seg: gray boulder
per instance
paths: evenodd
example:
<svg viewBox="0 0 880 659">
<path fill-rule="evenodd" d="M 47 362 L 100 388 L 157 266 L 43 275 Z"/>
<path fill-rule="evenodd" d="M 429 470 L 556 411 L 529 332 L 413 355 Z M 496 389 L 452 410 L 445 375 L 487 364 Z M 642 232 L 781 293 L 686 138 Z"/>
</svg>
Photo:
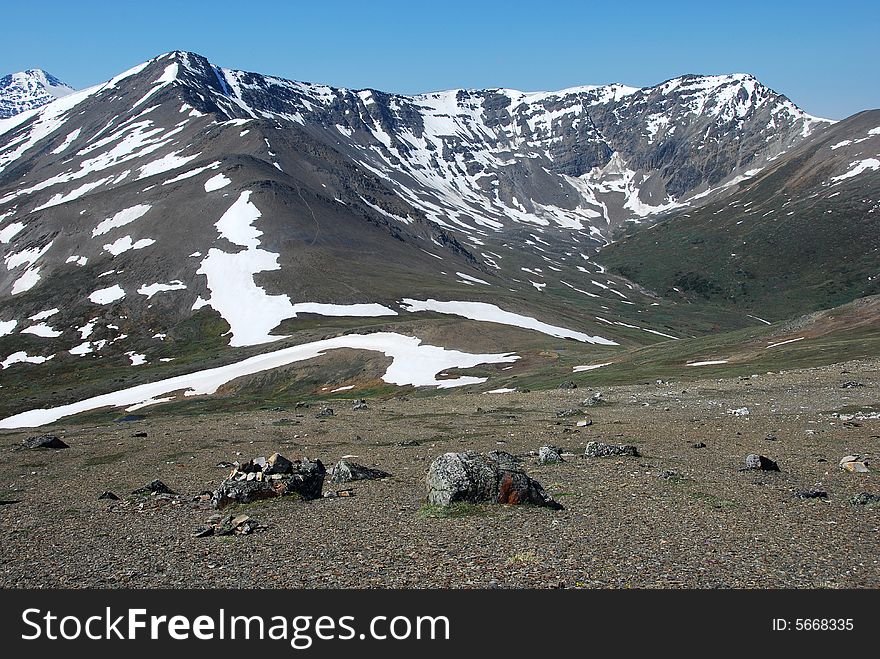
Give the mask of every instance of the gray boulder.
<svg viewBox="0 0 880 659">
<path fill-rule="evenodd" d="M 777 463 L 771 459 L 765 456 L 756 454 L 747 454 L 745 461 L 745 470 L 781 471 L 780 470 Z"/>
<path fill-rule="evenodd" d="M 360 480 L 375 480 L 385 478 L 391 475 L 387 472 L 377 469 L 369 468 L 359 464 L 345 460 L 339 460 L 332 468 L 330 472 L 330 480 L 334 483 L 342 483 Z"/>
<path fill-rule="evenodd" d="M 609 444 L 601 442 L 592 441 L 587 443 L 585 449 L 584 456 L 593 458 L 598 457 L 605 457 L 624 456 L 639 457 L 640 455 L 636 447 L 632 445 L 613 444 Z"/>
<path fill-rule="evenodd" d="M 539 448 L 538 455 L 538 464 L 551 464 L 560 463 L 564 461 L 561 455 L 561 451 L 557 447 L 549 446 L 543 446 Z"/>
<path fill-rule="evenodd" d="M 562 510 L 561 505 L 550 497 L 539 483 L 528 476 L 520 465 L 518 459 L 506 452 L 494 451 L 487 454 L 472 452 L 447 453 L 434 460 L 430 466 L 426 479 L 428 503 L 444 506 L 456 502 L 514 504 L 528 504 Z"/>
</svg>

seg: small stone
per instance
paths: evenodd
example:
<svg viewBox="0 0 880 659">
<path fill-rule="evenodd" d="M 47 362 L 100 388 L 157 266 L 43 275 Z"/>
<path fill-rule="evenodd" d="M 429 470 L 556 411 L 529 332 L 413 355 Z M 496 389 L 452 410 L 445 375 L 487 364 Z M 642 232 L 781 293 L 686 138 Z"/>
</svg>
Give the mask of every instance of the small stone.
<svg viewBox="0 0 880 659">
<path fill-rule="evenodd" d="M 880 496 L 872 493 L 864 492 L 854 496 L 851 500 L 852 505 L 870 506 L 880 504 Z"/>
<path fill-rule="evenodd" d="M 570 390 L 577 389 L 577 384 L 570 380 L 567 380 L 560 383 L 557 388 L 560 389 L 566 389 Z"/>
<path fill-rule="evenodd" d="M 592 425 L 593 423 L 592 419 L 582 419 L 584 420 L 580 420 L 576 423 L 577 427 L 587 427 Z"/>
<path fill-rule="evenodd" d="M 811 499 L 818 498 L 827 499 L 829 494 L 825 491 L 817 489 L 809 489 L 807 490 L 798 490 L 794 492 L 794 497 L 801 499 Z"/>
<path fill-rule="evenodd" d="M 593 406 L 605 403 L 603 396 L 601 392 L 596 392 L 589 398 L 582 401 L 582 405 L 587 406 Z"/>
<path fill-rule="evenodd" d="M 771 459 L 765 456 L 756 454 L 747 454 L 745 461 L 745 470 L 781 471 L 780 470 L 777 463 Z"/>
<path fill-rule="evenodd" d="M 119 500 L 119 497 L 110 491 L 104 491 L 98 496 L 98 500 Z"/>
<path fill-rule="evenodd" d="M 40 436 L 31 437 L 23 441 L 22 447 L 28 449 L 48 449 L 57 450 L 71 448 L 57 436 L 51 435 L 42 435 Z"/>
<path fill-rule="evenodd" d="M 556 412 L 556 418 L 563 418 L 573 416 L 577 416 L 583 414 L 583 410 L 572 408 L 568 409 L 561 410 Z"/>
<path fill-rule="evenodd" d="M 865 386 L 861 383 L 853 381 L 849 381 L 841 384 L 841 388 L 845 389 L 862 387 Z"/>
<path fill-rule="evenodd" d="M 161 481 L 157 479 L 152 481 L 143 487 L 137 489 L 132 492 L 133 495 L 168 494 L 170 495 L 177 494 Z"/>
<path fill-rule="evenodd" d="M 198 538 L 213 536 L 215 533 L 215 526 L 206 526 L 204 527 L 200 527 L 197 531 L 193 533 L 193 537 Z"/>
<path fill-rule="evenodd" d="M 767 434 L 764 439 L 767 441 L 777 441 L 778 437 L 774 434 Z"/>
<path fill-rule="evenodd" d="M 234 517 L 233 518 L 230 523 L 234 526 L 239 526 L 247 522 L 251 519 L 248 515 L 242 514 Z"/>
<path fill-rule="evenodd" d="M 626 456 L 639 457 L 640 455 L 636 447 L 632 445 L 626 445 L 620 444 L 616 445 L 600 442 L 592 441 L 587 443 L 584 453 L 584 457 L 599 457 Z"/>
<path fill-rule="evenodd" d="M 678 479 L 679 475 L 677 471 L 673 470 L 663 470 L 658 476 L 663 479 L 670 480 Z"/>
<path fill-rule="evenodd" d="M 726 413 L 735 416 L 749 416 L 750 412 L 749 408 L 745 407 L 742 407 L 734 409 L 728 409 Z"/>
<path fill-rule="evenodd" d="M 538 464 L 551 464 L 560 463 L 564 461 L 561 455 L 561 451 L 559 448 L 552 446 L 543 446 L 539 448 L 538 455 Z"/>
<path fill-rule="evenodd" d="M 368 408 L 366 401 L 362 399 L 359 399 L 354 402 L 352 409 L 356 411 L 359 410 L 363 410 Z"/>
<path fill-rule="evenodd" d="M 859 456 L 849 455 L 847 455 L 840 459 L 839 463 L 842 467 L 845 463 L 854 462 L 855 462 L 859 460 Z"/>
<path fill-rule="evenodd" d="M 702 442 L 696 442 L 691 445 L 692 448 L 697 449 L 706 448 L 706 444 Z"/>
<path fill-rule="evenodd" d="M 840 466 L 845 470 L 851 473 L 867 473 L 870 471 L 866 463 L 858 461 L 853 461 L 851 462 L 846 462 Z"/>
<path fill-rule="evenodd" d="M 322 418 L 326 418 L 335 416 L 335 413 L 333 409 L 329 407 L 325 407 L 324 409 L 315 414 L 315 418 L 321 419 Z"/>
</svg>

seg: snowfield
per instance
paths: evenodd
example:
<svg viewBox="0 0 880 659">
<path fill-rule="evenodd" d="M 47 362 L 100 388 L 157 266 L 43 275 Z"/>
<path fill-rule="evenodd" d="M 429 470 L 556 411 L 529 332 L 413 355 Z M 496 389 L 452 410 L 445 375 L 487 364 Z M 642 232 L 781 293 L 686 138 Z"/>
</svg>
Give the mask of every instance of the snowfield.
<svg viewBox="0 0 880 659">
<path fill-rule="evenodd" d="M 402 386 L 449 388 L 485 382 L 487 378 L 464 376 L 446 379 L 437 379 L 437 374 L 451 368 L 469 368 L 482 364 L 510 363 L 520 359 L 516 354 L 472 354 L 430 345 L 423 345 L 420 339 L 393 333 L 382 332 L 365 335 L 353 334 L 291 347 L 252 357 L 230 365 L 191 373 L 98 396 L 75 403 L 52 408 L 27 411 L 0 420 L 0 428 L 16 428 L 35 427 L 55 422 L 65 417 L 105 407 L 138 407 L 170 400 L 169 394 L 180 392 L 185 396 L 211 395 L 221 386 L 238 378 L 321 356 L 330 350 L 346 348 L 381 352 L 393 360 L 382 378 L 387 383 Z M 22 353 L 7 359 L 21 361 L 47 358 L 32 358 Z"/>
</svg>

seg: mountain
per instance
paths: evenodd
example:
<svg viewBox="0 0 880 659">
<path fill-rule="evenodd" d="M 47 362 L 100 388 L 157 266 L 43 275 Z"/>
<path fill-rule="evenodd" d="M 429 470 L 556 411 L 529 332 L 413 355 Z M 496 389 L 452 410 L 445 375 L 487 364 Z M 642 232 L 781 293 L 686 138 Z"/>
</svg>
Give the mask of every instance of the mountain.
<svg viewBox="0 0 880 659">
<path fill-rule="evenodd" d="M 31 69 L 24 72 L 20 72 L 7 75 L 0 79 L 0 119 L 8 118 L 26 111 L 38 108 L 74 92 L 75 90 L 48 73 L 40 69 Z"/>
<path fill-rule="evenodd" d="M 505 89 L 458 90 L 413 96 L 341 89 L 221 68 L 195 53 L 169 52 L 103 83 L 0 122 L 0 237 L 5 269 L 0 270 L 0 352 L 6 413 L 41 405 L 71 404 L 85 397 L 165 379 L 150 395 L 163 398 L 197 369 L 230 367 L 262 392 L 254 397 L 316 395 L 339 387 L 356 392 L 393 391 L 393 385 L 546 384 L 580 364 L 655 343 L 760 324 L 745 314 L 706 302 L 662 297 L 597 263 L 597 253 L 618 232 L 673 212 L 725 203 L 744 183 L 764 175 L 840 125 L 808 115 L 749 75 L 685 76 L 643 90 L 616 84 L 534 94 Z M 273 366 L 269 373 L 253 370 L 256 357 Z M 466 369 L 472 375 L 456 379 L 446 370 Z"/>
<path fill-rule="evenodd" d="M 752 178 L 736 186 L 736 192 L 724 199 L 686 211 L 673 212 L 653 227 L 635 230 L 602 252 L 601 261 L 614 270 L 671 299 L 709 301 L 774 320 L 837 306 L 855 299 L 880 293 L 880 229 L 880 110 L 861 112 L 819 133 Z"/>
</svg>

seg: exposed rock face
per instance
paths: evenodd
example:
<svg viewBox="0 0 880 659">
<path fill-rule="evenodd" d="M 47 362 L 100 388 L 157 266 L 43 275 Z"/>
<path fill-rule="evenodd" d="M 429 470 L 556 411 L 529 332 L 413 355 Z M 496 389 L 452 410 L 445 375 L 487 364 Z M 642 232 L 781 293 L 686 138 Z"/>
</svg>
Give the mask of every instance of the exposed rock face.
<svg viewBox="0 0 880 659">
<path fill-rule="evenodd" d="M 426 480 L 428 503 L 444 506 L 454 502 L 516 504 L 527 504 L 562 509 L 561 505 L 550 497 L 539 483 L 528 476 L 515 457 L 505 452 L 495 451 L 486 454 L 471 452 L 447 453 L 434 460 L 429 468 Z"/>
<path fill-rule="evenodd" d="M 601 442 L 592 441 L 587 443 L 584 454 L 585 457 L 601 457 L 624 456 L 639 457 L 639 453 L 636 447 L 632 445 L 614 445 Z"/>
<path fill-rule="evenodd" d="M 375 480 L 385 478 L 391 475 L 387 472 L 377 469 L 369 468 L 359 464 L 345 460 L 339 460 L 332 468 L 330 472 L 330 480 L 334 483 L 342 483 L 360 480 Z"/>
<path fill-rule="evenodd" d="M 276 453 L 269 460 L 258 458 L 235 468 L 212 495 L 211 502 L 215 508 L 221 508 L 234 503 L 248 503 L 263 499 L 296 494 L 306 500 L 320 498 L 326 470 L 320 460 L 312 461 L 306 458 L 302 460 L 291 461 Z"/>
</svg>

